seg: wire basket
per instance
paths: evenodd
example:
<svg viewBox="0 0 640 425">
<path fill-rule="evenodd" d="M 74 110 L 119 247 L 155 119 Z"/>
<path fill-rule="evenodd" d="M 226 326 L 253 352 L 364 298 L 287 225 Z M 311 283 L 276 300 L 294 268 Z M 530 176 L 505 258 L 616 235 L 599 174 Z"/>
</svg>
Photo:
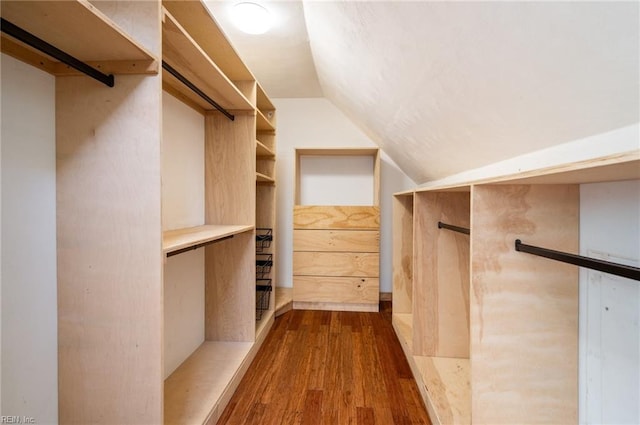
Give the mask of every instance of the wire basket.
<svg viewBox="0 0 640 425">
<path fill-rule="evenodd" d="M 272 265 L 273 265 L 272 254 L 256 254 L 256 279 L 266 279 L 270 273 Z"/>
<path fill-rule="evenodd" d="M 270 247 L 273 240 L 272 228 L 256 228 L 256 252 L 261 252 L 266 249 Z"/>
<path fill-rule="evenodd" d="M 257 279 L 256 283 L 256 320 L 262 320 L 262 312 L 269 310 L 270 296 L 271 291 L 272 293 L 271 279 Z"/>
</svg>

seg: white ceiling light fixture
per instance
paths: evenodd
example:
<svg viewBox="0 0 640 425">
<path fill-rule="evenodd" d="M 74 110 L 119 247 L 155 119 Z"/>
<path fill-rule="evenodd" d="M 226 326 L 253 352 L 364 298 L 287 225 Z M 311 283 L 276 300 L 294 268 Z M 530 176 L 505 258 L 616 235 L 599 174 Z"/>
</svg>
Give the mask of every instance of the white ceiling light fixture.
<svg viewBox="0 0 640 425">
<path fill-rule="evenodd" d="M 241 31 L 250 34 L 262 34 L 270 29 L 273 21 L 271 15 L 266 8 L 256 3 L 250 2 L 242 2 L 236 4 L 232 9 L 232 17 L 235 24 Z"/>
</svg>

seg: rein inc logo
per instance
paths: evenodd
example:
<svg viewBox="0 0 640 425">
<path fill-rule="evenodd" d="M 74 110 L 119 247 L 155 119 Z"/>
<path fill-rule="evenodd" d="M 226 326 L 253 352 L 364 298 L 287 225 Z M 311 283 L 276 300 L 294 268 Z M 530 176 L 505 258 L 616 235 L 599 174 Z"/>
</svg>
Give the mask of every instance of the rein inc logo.
<svg viewBox="0 0 640 425">
<path fill-rule="evenodd" d="M 0 417 L 0 424 L 36 424 L 35 418 L 27 416 L 16 416 L 18 415 L 11 416 L 3 415 L 1 416 Z"/>
</svg>

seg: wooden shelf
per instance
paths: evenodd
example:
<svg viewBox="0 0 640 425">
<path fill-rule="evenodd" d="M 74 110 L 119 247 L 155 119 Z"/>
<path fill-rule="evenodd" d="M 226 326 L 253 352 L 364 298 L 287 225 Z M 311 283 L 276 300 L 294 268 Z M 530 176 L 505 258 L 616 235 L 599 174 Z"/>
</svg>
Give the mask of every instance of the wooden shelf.
<svg viewBox="0 0 640 425">
<path fill-rule="evenodd" d="M 2 0 L 1 14 L 3 18 L 46 42 L 105 73 L 157 74 L 159 67 L 157 58 L 118 27 L 105 15 L 86 0 L 64 1 L 6 1 Z M 16 41 L 3 33 L 1 51 L 53 75 L 71 75 L 79 72 L 26 45 Z"/>
<path fill-rule="evenodd" d="M 167 231 L 163 232 L 163 251 L 166 255 L 171 252 L 224 238 L 233 235 L 253 230 L 253 225 L 203 225 L 194 227 Z"/>
<path fill-rule="evenodd" d="M 258 82 L 257 87 L 257 108 L 262 111 L 273 111 L 276 109 L 275 107 L 260 84 Z"/>
<path fill-rule="evenodd" d="M 275 127 L 270 121 L 263 113 L 261 110 L 257 110 L 257 119 L 256 123 L 258 132 L 259 131 L 274 131 Z"/>
<path fill-rule="evenodd" d="M 258 157 L 275 158 L 275 153 L 265 145 L 261 142 L 258 140 L 256 140 L 256 156 Z"/>
<path fill-rule="evenodd" d="M 222 412 L 221 400 L 230 397 L 234 389 L 234 379 L 246 360 L 249 356 L 254 343 L 250 342 L 217 342 L 205 341 L 184 363 L 165 380 L 164 387 L 164 424 L 205 424 L 210 417 L 214 417 L 213 424 Z"/>
<path fill-rule="evenodd" d="M 414 356 L 413 360 L 420 374 L 422 382 L 417 384 L 426 388 L 427 397 L 426 402 L 430 417 L 434 425 L 445 424 L 471 424 L 470 359 Z"/>
<path fill-rule="evenodd" d="M 256 173 L 256 179 L 257 183 L 259 183 L 266 184 L 264 183 L 271 184 L 275 184 L 275 180 L 274 179 L 270 177 L 260 173 Z"/>
<path fill-rule="evenodd" d="M 213 18 L 208 8 L 201 1 L 163 0 L 162 4 L 176 20 L 180 22 L 184 28 L 212 61 L 218 66 L 227 77 L 233 81 L 252 81 L 256 79 L 244 63 L 234 48 L 218 25 L 212 25 Z"/>
<path fill-rule="evenodd" d="M 164 13 L 162 37 L 163 41 L 163 60 L 175 69 L 208 96 L 222 107 L 228 110 L 254 110 L 253 106 L 247 99 L 183 28 L 165 8 Z M 207 111 L 215 110 L 215 108 L 166 71 L 163 71 L 163 83 L 179 93 Z"/>
</svg>

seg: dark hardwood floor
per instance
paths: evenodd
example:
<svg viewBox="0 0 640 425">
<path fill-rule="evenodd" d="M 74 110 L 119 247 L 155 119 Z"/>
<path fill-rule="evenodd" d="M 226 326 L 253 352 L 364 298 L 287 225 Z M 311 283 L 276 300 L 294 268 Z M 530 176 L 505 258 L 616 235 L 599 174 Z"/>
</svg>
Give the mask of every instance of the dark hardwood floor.
<svg viewBox="0 0 640 425">
<path fill-rule="evenodd" d="M 390 302 L 382 302 L 380 313 L 331 312 L 293 310 L 279 317 L 217 424 L 305 424 L 347 425 L 431 424 L 417 387 L 391 324 Z"/>
</svg>

